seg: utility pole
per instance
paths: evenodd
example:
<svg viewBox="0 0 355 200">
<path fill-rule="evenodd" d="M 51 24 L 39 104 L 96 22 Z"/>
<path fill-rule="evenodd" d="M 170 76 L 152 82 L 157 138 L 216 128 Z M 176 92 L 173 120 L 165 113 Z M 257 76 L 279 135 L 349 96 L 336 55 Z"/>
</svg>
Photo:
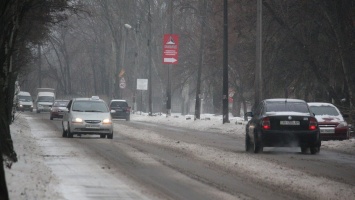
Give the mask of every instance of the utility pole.
<svg viewBox="0 0 355 200">
<path fill-rule="evenodd" d="M 38 84 L 40 85 L 38 85 L 40 89 L 42 86 L 42 76 L 41 61 L 41 47 L 39 43 L 37 47 L 38 53 L 38 69 L 39 67 L 38 72 Z"/>
<path fill-rule="evenodd" d="M 223 124 L 226 123 L 230 123 L 229 119 L 229 115 L 228 94 L 228 6 L 227 4 L 228 0 L 224 0 L 224 26 L 223 45 Z"/>
<path fill-rule="evenodd" d="M 148 95 L 149 101 L 148 99 L 149 107 L 149 116 L 151 116 L 153 115 L 152 110 L 152 64 L 151 47 L 151 37 L 152 39 L 151 32 L 151 24 L 152 20 L 151 17 L 151 8 L 149 0 L 147 0 L 147 2 L 149 6 L 148 17 L 149 29 L 148 33 L 149 35 L 148 44 L 148 48 L 149 66 L 149 71 L 148 90 Z"/>
<path fill-rule="evenodd" d="M 262 98 L 262 0 L 257 0 L 257 23 L 256 32 L 257 36 L 256 41 L 256 59 L 255 78 L 255 97 L 254 108 L 258 105 Z"/>
<path fill-rule="evenodd" d="M 171 72 L 172 64 L 169 64 L 168 67 L 168 78 L 167 95 L 167 116 L 170 116 L 171 114 L 171 97 L 172 99 L 171 90 Z M 173 0 L 170 0 L 170 34 L 173 34 Z"/>
</svg>

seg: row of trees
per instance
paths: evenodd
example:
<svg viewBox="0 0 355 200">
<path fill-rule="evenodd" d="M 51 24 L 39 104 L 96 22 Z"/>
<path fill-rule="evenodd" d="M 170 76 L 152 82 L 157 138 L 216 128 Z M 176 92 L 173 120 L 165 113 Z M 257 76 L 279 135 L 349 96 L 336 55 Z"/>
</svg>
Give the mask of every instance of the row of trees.
<svg viewBox="0 0 355 200">
<path fill-rule="evenodd" d="M 6 166 L 11 167 L 12 163 L 17 161 L 17 156 L 13 146 L 10 131 L 10 125 L 12 121 L 11 116 L 15 91 L 15 83 L 19 76 L 23 76 L 31 72 L 31 64 L 35 57 L 32 51 L 32 47 L 37 44 L 41 44 L 46 39 L 52 24 L 59 23 L 67 18 L 69 13 L 68 8 L 72 10 L 77 10 L 70 6 L 67 0 L 2 0 L 0 3 L 0 64 L 1 68 L 0 73 L 0 154 L 1 152 L 0 160 L 1 164 L 0 175 L 0 199 L 9 199 L 4 172 L 4 161 L 6 162 Z"/>
<path fill-rule="evenodd" d="M 223 2 L 210 0 L 173 0 L 173 13 L 169 9 L 170 0 L 125 0 L 115 1 L 105 0 L 91 1 L 83 1 L 85 12 L 70 17 L 70 19 L 53 27 L 48 41 L 41 46 L 42 64 L 43 66 L 39 74 L 37 63 L 32 69 L 34 73 L 21 77 L 22 85 L 29 85 L 26 89 L 31 90 L 38 87 L 37 78 L 40 73 L 44 79 L 43 85 L 55 87 L 59 93 L 87 96 L 96 94 L 105 95 L 109 98 L 120 97 L 133 101 L 140 98 L 141 93 L 136 91 L 136 78 L 147 78 L 149 58 L 148 51 L 148 42 L 151 46 L 153 71 L 153 103 L 155 112 L 164 111 L 168 78 L 168 66 L 162 64 L 162 42 L 163 34 L 170 33 L 170 25 L 174 26 L 172 31 L 180 36 L 179 57 L 179 64 L 172 68 L 173 111 L 185 113 L 191 110 L 189 102 L 194 101 L 198 88 L 204 101 L 205 112 L 221 113 L 222 105 L 222 62 Z M 350 112 L 355 102 L 353 96 L 354 90 L 354 56 L 354 0 L 339 1 L 325 0 L 299 1 L 285 1 L 263 0 L 263 98 L 280 97 L 291 97 L 304 99 L 308 101 L 330 101 Z M 245 0 L 229 2 L 229 86 L 234 93 L 233 114 L 240 115 L 241 106 L 253 102 L 254 90 L 256 2 Z M 119 81 L 123 76 L 128 86 L 122 90 L 119 86 Z M 152 39 L 148 38 L 150 24 L 152 28 Z M 143 92 L 143 102 L 147 102 L 147 94 Z M 127 29 L 123 24 L 128 24 L 133 28 Z M 150 10 L 151 18 L 147 15 Z M 174 15 L 171 22 L 170 15 Z"/>
</svg>

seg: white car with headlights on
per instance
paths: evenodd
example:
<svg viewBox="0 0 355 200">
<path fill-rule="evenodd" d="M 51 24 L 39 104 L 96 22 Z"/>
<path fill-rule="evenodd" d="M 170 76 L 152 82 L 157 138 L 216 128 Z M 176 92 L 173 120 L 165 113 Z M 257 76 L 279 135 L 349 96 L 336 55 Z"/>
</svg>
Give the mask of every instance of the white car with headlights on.
<svg viewBox="0 0 355 200">
<path fill-rule="evenodd" d="M 108 107 L 106 103 L 97 96 L 93 96 L 92 98 L 75 98 L 70 101 L 67 106 L 67 109 L 64 114 L 62 123 L 63 131 L 63 137 L 67 137 L 71 138 L 75 135 L 81 136 L 82 135 L 100 135 L 101 138 L 105 138 L 107 136 L 108 139 L 113 139 L 113 128 L 111 115 Z"/>
</svg>

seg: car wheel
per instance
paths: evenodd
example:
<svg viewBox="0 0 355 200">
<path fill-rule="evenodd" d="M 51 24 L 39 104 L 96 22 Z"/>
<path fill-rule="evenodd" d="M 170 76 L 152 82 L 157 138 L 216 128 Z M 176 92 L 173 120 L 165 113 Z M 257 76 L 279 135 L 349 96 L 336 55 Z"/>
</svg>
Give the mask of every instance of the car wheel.
<svg viewBox="0 0 355 200">
<path fill-rule="evenodd" d="M 307 147 L 301 147 L 301 152 L 302 154 L 306 154 L 308 149 Z"/>
<path fill-rule="evenodd" d="M 70 130 L 69 124 L 68 123 L 67 137 L 69 138 L 73 138 L 73 134 L 74 135 Z"/>
<path fill-rule="evenodd" d="M 38 110 L 35 112 L 40 113 L 40 111 Z"/>
<path fill-rule="evenodd" d="M 250 137 L 248 133 L 246 133 L 245 142 L 245 150 L 246 152 L 250 151 L 251 147 Z"/>
<path fill-rule="evenodd" d="M 261 153 L 263 150 L 263 146 L 262 148 L 261 142 L 256 135 L 255 133 L 254 135 L 254 146 L 253 144 L 254 148 L 254 153 Z"/>
<path fill-rule="evenodd" d="M 113 139 L 113 131 L 112 133 L 107 135 L 108 140 L 109 139 Z"/>
<path fill-rule="evenodd" d="M 67 133 L 64 128 L 64 125 L 62 123 L 62 137 L 67 137 Z"/>
<path fill-rule="evenodd" d="M 310 150 L 311 154 L 315 154 L 319 152 L 317 147 L 310 147 Z"/>
<path fill-rule="evenodd" d="M 130 121 L 130 116 L 127 116 L 126 119 L 126 121 Z"/>
<path fill-rule="evenodd" d="M 50 120 L 53 120 L 53 117 L 50 117 Z"/>
<path fill-rule="evenodd" d="M 100 134 L 100 138 L 105 138 L 107 136 L 104 134 Z"/>
</svg>

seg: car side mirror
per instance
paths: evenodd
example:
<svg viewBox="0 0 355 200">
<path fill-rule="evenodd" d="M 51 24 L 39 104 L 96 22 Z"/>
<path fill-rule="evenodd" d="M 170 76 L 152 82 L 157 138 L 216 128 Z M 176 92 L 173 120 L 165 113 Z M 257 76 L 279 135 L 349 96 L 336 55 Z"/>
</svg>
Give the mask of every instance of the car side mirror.
<svg viewBox="0 0 355 200">
<path fill-rule="evenodd" d="M 248 117 L 253 117 L 254 116 L 253 112 L 248 112 L 244 114 L 244 120 L 247 121 L 248 121 Z"/>
</svg>

